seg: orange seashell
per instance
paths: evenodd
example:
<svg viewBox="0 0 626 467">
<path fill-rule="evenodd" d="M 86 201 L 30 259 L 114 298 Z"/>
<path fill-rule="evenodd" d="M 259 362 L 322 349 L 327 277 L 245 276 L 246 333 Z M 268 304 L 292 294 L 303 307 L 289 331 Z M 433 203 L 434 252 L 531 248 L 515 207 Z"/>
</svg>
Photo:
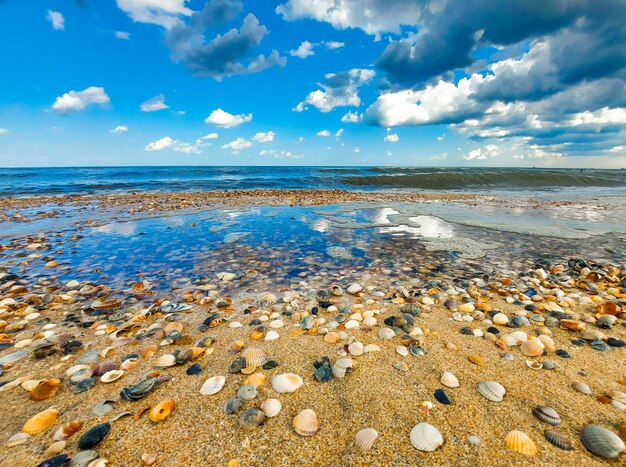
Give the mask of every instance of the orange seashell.
<svg viewBox="0 0 626 467">
<path fill-rule="evenodd" d="M 257 367 L 254 365 L 243 368 L 241 371 L 241 373 L 246 375 L 250 375 L 255 372 Z"/>
<path fill-rule="evenodd" d="M 560 322 L 561 326 L 567 329 L 577 331 L 584 331 L 586 327 L 586 323 L 580 321 L 567 319 L 562 319 Z"/>
<path fill-rule="evenodd" d="M 133 416 L 133 417 L 135 420 L 139 420 L 143 414 L 144 413 L 151 408 L 149 407 L 143 407 L 141 408 L 136 410 Z"/>
<path fill-rule="evenodd" d="M 53 437 L 54 440 L 57 441 L 69 438 L 72 435 L 78 431 L 83 426 L 83 422 L 75 420 L 66 423 L 61 426 L 55 433 Z"/>
<path fill-rule="evenodd" d="M 333 344 L 338 342 L 339 341 L 339 337 L 338 333 L 334 332 L 328 332 L 328 333 L 324 335 L 324 340 L 325 342 Z"/>
<path fill-rule="evenodd" d="M 295 431 L 302 436 L 312 436 L 319 430 L 319 425 L 316 413 L 310 409 L 305 409 L 298 414 L 293 420 L 293 426 Z"/>
<path fill-rule="evenodd" d="M 193 347 L 189 350 L 191 350 L 191 358 L 192 360 L 197 358 L 206 352 L 206 348 L 198 347 Z"/>
<path fill-rule="evenodd" d="M 620 435 L 623 440 L 626 440 L 626 422 L 625 422 L 621 424 L 619 431 Z"/>
<path fill-rule="evenodd" d="M 521 431 L 517 430 L 513 430 L 508 433 L 505 439 L 505 445 L 509 448 L 515 451 L 528 456 L 534 456 L 537 452 L 537 448 L 535 444 L 529 436 L 525 433 Z"/>
<path fill-rule="evenodd" d="M 602 314 L 617 315 L 619 311 L 619 307 L 613 302 L 604 302 L 606 303 L 598 304 L 597 307 L 597 312 Z"/>
<path fill-rule="evenodd" d="M 264 384 L 266 377 L 261 373 L 255 373 L 248 376 L 248 377 L 244 379 L 244 385 L 249 385 L 253 386 L 257 388 Z"/>
<path fill-rule="evenodd" d="M 150 358 L 156 353 L 158 349 L 158 345 L 151 345 L 146 347 L 145 347 L 140 350 L 139 353 L 142 358 Z"/>
<path fill-rule="evenodd" d="M 545 347 L 541 340 L 535 337 L 529 336 L 527 340 L 521 343 L 520 347 L 522 352 L 526 356 L 531 357 L 535 357 L 543 354 L 544 349 Z"/>
<path fill-rule="evenodd" d="M 37 401 L 44 400 L 48 398 L 53 396 L 58 390 L 60 386 L 60 379 L 50 379 L 48 380 L 40 381 L 38 385 L 30 392 L 30 399 Z"/>
<path fill-rule="evenodd" d="M 169 417 L 175 408 L 176 404 L 174 400 L 169 399 L 160 402 L 151 409 L 148 414 L 148 417 L 151 421 L 156 423 L 164 420 Z"/>
<path fill-rule="evenodd" d="M 22 428 L 22 432 L 32 435 L 35 435 L 41 433 L 54 423 L 57 417 L 58 413 L 56 409 L 51 408 L 38 413 L 32 417 L 24 424 Z"/>
<path fill-rule="evenodd" d="M 253 340 L 258 340 L 262 339 L 264 335 L 263 332 L 259 331 L 255 331 L 250 335 L 250 339 Z"/>
<path fill-rule="evenodd" d="M 171 322 L 164 328 L 164 332 L 167 334 L 174 331 L 182 332 L 184 328 L 183 329 L 183 325 L 179 322 Z"/>
<path fill-rule="evenodd" d="M 611 403 L 612 399 L 607 395 L 599 395 L 601 396 L 597 396 L 596 400 L 604 404 L 608 404 Z"/>
<path fill-rule="evenodd" d="M 479 366 L 483 366 L 485 364 L 485 360 L 481 357 L 476 355 L 470 355 L 467 357 L 469 361 Z"/>
<path fill-rule="evenodd" d="M 242 341 L 236 341 L 232 343 L 229 348 L 229 352 L 233 353 L 237 353 L 241 351 L 245 346 L 245 343 Z"/>
</svg>

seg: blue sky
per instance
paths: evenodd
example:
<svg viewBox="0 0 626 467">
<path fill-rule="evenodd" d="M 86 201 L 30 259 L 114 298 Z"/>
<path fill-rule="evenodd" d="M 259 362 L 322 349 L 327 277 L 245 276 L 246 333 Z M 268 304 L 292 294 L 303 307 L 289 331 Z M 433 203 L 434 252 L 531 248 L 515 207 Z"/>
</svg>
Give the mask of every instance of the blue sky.
<svg viewBox="0 0 626 467">
<path fill-rule="evenodd" d="M 504 12 L 496 0 L 283 0 L 276 2 L 225 0 L 195 1 L 173 0 L 30 1 L 0 0 L 0 166 L 144 165 L 441 165 L 626 167 L 626 35 L 626 3 L 619 0 L 539 2 L 534 0 L 511 1 Z"/>
</svg>

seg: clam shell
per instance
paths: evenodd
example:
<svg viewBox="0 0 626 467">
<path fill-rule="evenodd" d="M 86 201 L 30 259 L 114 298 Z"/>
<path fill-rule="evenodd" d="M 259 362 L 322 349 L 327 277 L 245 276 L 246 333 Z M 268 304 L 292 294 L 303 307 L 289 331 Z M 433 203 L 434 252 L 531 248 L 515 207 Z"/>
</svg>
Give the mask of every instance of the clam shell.
<svg viewBox="0 0 626 467">
<path fill-rule="evenodd" d="M 30 399 L 37 401 L 44 400 L 54 395 L 58 390 L 60 386 L 60 380 L 56 379 L 50 379 L 48 380 L 40 381 L 30 392 Z"/>
<path fill-rule="evenodd" d="M 111 427 L 110 423 L 107 422 L 93 427 L 83 434 L 78 443 L 78 448 L 81 450 L 86 450 L 91 448 L 95 446 L 101 442 L 108 434 Z"/>
<path fill-rule="evenodd" d="M 109 383 L 115 381 L 121 377 L 124 373 L 124 370 L 114 370 L 106 372 L 103 376 L 102 374 L 101 381 L 104 383 Z"/>
<path fill-rule="evenodd" d="M 148 418 L 153 422 L 158 422 L 162 421 L 168 417 L 173 411 L 176 405 L 175 400 L 170 399 L 159 402 L 158 404 L 151 408 L 148 414 Z"/>
<path fill-rule="evenodd" d="M 537 448 L 535 444 L 531 438 L 525 433 L 518 430 L 514 430 L 509 432 L 506 436 L 505 441 L 505 445 L 509 448 L 524 455 L 531 456 L 537 454 Z"/>
<path fill-rule="evenodd" d="M 82 421 L 75 420 L 66 423 L 60 426 L 52 438 L 56 441 L 62 440 L 68 438 L 76 432 L 82 427 L 83 423 Z"/>
<path fill-rule="evenodd" d="M 165 368 L 173 366 L 176 364 L 176 356 L 171 354 L 165 354 L 157 359 L 153 366 L 155 366 L 159 368 Z"/>
<path fill-rule="evenodd" d="M 542 355 L 545 347 L 543 343 L 537 338 L 529 337 L 526 341 L 522 342 L 520 348 L 522 352 L 525 356 L 533 357 L 537 356 Z"/>
<path fill-rule="evenodd" d="M 247 376 L 244 380 L 244 385 L 249 385 L 255 387 L 253 388 L 257 388 L 264 384 L 266 377 L 261 373 L 254 373 L 254 374 Z"/>
<path fill-rule="evenodd" d="M 21 431 L 30 435 L 35 435 L 41 433 L 54 423 L 58 415 L 58 411 L 54 408 L 50 408 L 36 414 L 32 417 L 24 424 Z"/>
<path fill-rule="evenodd" d="M 285 373 L 272 377 L 272 386 L 274 390 L 279 393 L 292 393 L 299 389 L 302 386 L 303 382 L 302 378 L 299 375 L 291 373 Z"/>
<path fill-rule="evenodd" d="M 559 415 L 553 408 L 544 406 L 537 406 L 532 409 L 532 412 L 535 417 L 544 422 L 555 426 L 560 424 L 561 420 Z"/>
<path fill-rule="evenodd" d="M 526 362 L 527 366 L 532 369 L 535 370 L 539 370 L 543 368 L 543 364 L 542 363 L 538 361 L 534 361 L 530 359 L 527 359 Z"/>
<path fill-rule="evenodd" d="M 277 416 L 281 410 L 282 406 L 281 402 L 277 399 L 273 398 L 269 398 L 262 403 L 260 407 L 267 417 L 271 418 Z"/>
<path fill-rule="evenodd" d="M 92 369 L 93 376 L 101 376 L 110 371 L 118 369 L 117 363 L 113 360 L 108 360 L 104 360 L 95 365 Z"/>
<path fill-rule="evenodd" d="M 440 378 L 440 382 L 445 386 L 451 388 L 456 388 L 460 386 L 460 384 L 456 376 L 449 372 L 444 372 Z"/>
<path fill-rule="evenodd" d="M 245 360 L 246 364 L 246 367 L 257 367 L 261 366 L 267 362 L 269 358 L 262 349 L 250 347 L 243 351 L 242 356 Z"/>
<path fill-rule="evenodd" d="M 224 405 L 223 409 L 226 414 L 231 415 L 235 414 L 236 413 L 240 410 L 242 405 L 242 401 L 239 398 L 235 397 L 230 397 L 232 398 L 228 399 Z"/>
<path fill-rule="evenodd" d="M 374 429 L 370 428 L 366 428 L 361 430 L 356 434 L 355 441 L 355 445 L 361 449 L 365 451 L 371 449 L 371 448 L 378 437 L 378 432 Z"/>
<path fill-rule="evenodd" d="M 509 335 L 517 341 L 517 345 L 519 345 L 528 340 L 528 335 L 523 331 L 515 331 Z"/>
<path fill-rule="evenodd" d="M 588 395 L 590 395 L 592 392 L 590 388 L 587 384 L 583 382 L 578 381 L 571 384 L 571 387 L 575 390 L 581 393 Z"/>
<path fill-rule="evenodd" d="M 414 448 L 421 451 L 432 452 L 442 445 L 444 441 L 440 432 L 433 426 L 427 423 L 419 423 L 413 427 L 410 433 L 410 441 Z"/>
<path fill-rule="evenodd" d="M 304 436 L 312 436 L 319 430 L 319 425 L 316 413 L 310 409 L 305 409 L 298 414 L 293 420 L 293 425 L 294 429 L 299 435 Z"/>
<path fill-rule="evenodd" d="M 556 346 L 554 341 L 550 336 L 546 335 L 540 335 L 538 338 L 543 344 L 548 352 L 555 352 L 556 350 Z"/>
<path fill-rule="evenodd" d="M 608 396 L 614 401 L 620 402 L 622 404 L 626 404 L 626 393 L 620 391 L 612 390 L 613 391 L 609 391 Z"/>
<path fill-rule="evenodd" d="M 122 370 L 129 370 L 133 369 L 137 366 L 138 362 L 138 358 L 128 358 L 121 363 L 120 368 Z"/>
<path fill-rule="evenodd" d="M 487 399 L 494 402 L 501 402 L 506 392 L 505 388 L 500 384 L 496 382 L 492 381 L 487 381 L 483 382 L 480 382 L 477 387 L 480 394 Z"/>
<path fill-rule="evenodd" d="M 616 458 L 620 453 L 626 449 L 624 442 L 615 433 L 597 425 L 590 424 L 584 427 L 580 434 L 581 441 L 587 450 L 601 457 L 609 459 Z"/>
<path fill-rule="evenodd" d="M 550 430 L 544 431 L 544 435 L 547 441 L 554 446 L 560 449 L 565 450 L 573 450 L 573 446 L 570 441 L 566 436 L 559 432 Z"/>
<path fill-rule="evenodd" d="M 223 387 L 225 383 L 225 376 L 213 376 L 215 377 L 208 378 L 203 384 L 199 392 L 203 395 L 213 395 L 218 393 Z"/>
<path fill-rule="evenodd" d="M 349 369 L 353 368 L 353 362 L 351 358 L 347 357 L 345 358 L 341 358 L 336 361 L 332 366 L 332 370 L 334 377 L 341 378 L 345 377 L 346 373 Z"/>
</svg>

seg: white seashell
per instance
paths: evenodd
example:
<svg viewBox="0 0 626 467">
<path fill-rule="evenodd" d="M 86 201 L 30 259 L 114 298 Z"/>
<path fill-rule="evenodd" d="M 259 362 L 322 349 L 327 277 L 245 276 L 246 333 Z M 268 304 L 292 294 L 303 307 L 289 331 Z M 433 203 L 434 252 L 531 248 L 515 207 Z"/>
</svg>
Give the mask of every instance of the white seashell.
<svg viewBox="0 0 626 467">
<path fill-rule="evenodd" d="M 351 358 L 339 358 L 332 366 L 332 371 L 334 376 L 338 378 L 343 378 L 349 368 L 353 368 L 353 363 Z"/>
<path fill-rule="evenodd" d="M 476 328 L 472 330 L 473 335 L 476 337 L 482 337 L 484 336 L 484 332 L 480 329 L 478 328 Z"/>
<path fill-rule="evenodd" d="M 618 457 L 622 451 L 626 450 L 626 446 L 619 436 L 607 429 L 597 425 L 586 425 L 580 433 L 580 439 L 587 450 L 603 458 L 610 459 Z"/>
<path fill-rule="evenodd" d="M 230 327 L 228 328 L 234 329 L 243 327 L 243 324 L 237 321 L 232 321 L 234 322 L 230 322 L 228 326 Z"/>
<path fill-rule="evenodd" d="M 409 353 L 408 349 L 404 346 L 396 346 L 395 350 L 399 355 L 404 356 L 408 356 L 409 354 Z"/>
<path fill-rule="evenodd" d="M 357 341 L 352 343 L 348 346 L 348 351 L 351 355 L 355 356 L 359 356 L 363 354 L 364 352 L 364 348 L 363 344 Z"/>
<path fill-rule="evenodd" d="M 434 300 L 431 297 L 427 296 L 423 296 L 421 299 L 421 303 L 428 306 L 431 306 L 435 304 Z"/>
<path fill-rule="evenodd" d="M 538 338 L 544 345 L 546 349 L 550 352 L 555 352 L 556 350 L 556 346 L 554 341 L 550 336 L 546 335 L 540 335 Z"/>
<path fill-rule="evenodd" d="M 496 402 L 501 402 L 506 392 L 505 388 L 500 384 L 496 382 L 492 381 L 487 381 L 485 382 L 480 382 L 478 385 L 478 390 L 480 394 L 487 399 Z"/>
<path fill-rule="evenodd" d="M 260 409 L 264 412 L 266 416 L 271 418 L 277 416 L 281 410 L 282 406 L 281 402 L 277 399 L 273 398 L 269 398 L 261 404 Z"/>
<path fill-rule="evenodd" d="M 302 386 L 303 382 L 302 378 L 299 375 L 291 373 L 285 373 L 283 374 L 277 375 L 272 378 L 272 386 L 274 390 L 279 393 L 292 393 L 299 389 Z"/>
<path fill-rule="evenodd" d="M 504 325 L 508 324 L 509 320 L 509 318 L 503 313 L 497 313 L 493 318 L 492 320 L 494 324 L 499 325 Z"/>
<path fill-rule="evenodd" d="M 271 330 L 267 332 L 264 338 L 265 341 L 272 341 L 276 340 L 280 337 L 278 333 L 275 331 Z"/>
<path fill-rule="evenodd" d="M 218 393 L 223 387 L 225 383 L 226 378 L 223 376 L 215 376 L 206 380 L 199 391 L 203 395 L 213 395 Z"/>
<path fill-rule="evenodd" d="M 32 435 L 26 434 L 28 433 L 19 432 L 9 438 L 6 444 L 7 447 L 12 447 L 23 444 L 27 442 L 31 436 Z"/>
<path fill-rule="evenodd" d="M 391 328 L 385 327 L 380 330 L 378 334 L 379 338 L 384 339 L 392 339 L 395 335 L 395 333 Z"/>
<path fill-rule="evenodd" d="M 356 294 L 363 290 L 363 288 L 360 284 L 354 283 L 353 282 L 346 290 L 347 292 L 351 294 Z"/>
<path fill-rule="evenodd" d="M 582 382 L 575 382 L 571 384 L 571 387 L 575 390 L 581 393 L 588 395 L 590 395 L 592 392 L 590 388 L 586 383 Z"/>
<path fill-rule="evenodd" d="M 440 382 L 445 386 L 451 388 L 456 388 L 460 386 L 460 384 L 456 376 L 449 372 L 444 372 L 440 378 Z"/>
<path fill-rule="evenodd" d="M 270 322 L 269 325 L 270 328 L 275 329 L 281 328 L 284 326 L 284 322 L 282 320 L 278 319 L 277 319 Z"/>
<path fill-rule="evenodd" d="M 373 317 L 366 317 L 365 319 L 364 317 L 363 324 L 367 327 L 371 327 L 376 326 L 377 322 L 377 319 Z"/>
<path fill-rule="evenodd" d="M 372 447 L 378 436 L 378 432 L 371 428 L 366 428 L 361 430 L 356 434 L 355 441 L 356 446 L 363 450 L 368 450 Z"/>
<path fill-rule="evenodd" d="M 124 370 L 112 370 L 107 372 L 102 375 L 101 380 L 104 383 L 109 383 L 114 381 L 118 379 L 124 374 Z"/>
<path fill-rule="evenodd" d="M 510 334 L 507 334 L 502 336 L 501 340 L 509 347 L 513 347 L 519 345 L 520 343 L 515 337 Z"/>
<path fill-rule="evenodd" d="M 432 452 L 442 445 L 444 441 L 440 432 L 433 426 L 427 423 L 420 423 L 412 428 L 410 435 L 410 440 L 413 447 L 421 451 Z"/>
<path fill-rule="evenodd" d="M 360 323 L 358 321 L 351 319 L 353 320 L 348 320 L 345 324 L 345 329 L 357 329 L 360 327 Z"/>
<path fill-rule="evenodd" d="M 82 370 L 91 370 L 91 367 L 87 365 L 74 365 L 66 370 L 65 375 L 66 373 L 66 376 L 70 377 L 75 373 Z"/>
<path fill-rule="evenodd" d="M 304 436 L 312 436 L 319 430 L 319 425 L 316 413 L 310 409 L 305 409 L 298 414 L 293 420 L 293 425 L 294 429 L 299 435 Z"/>
<path fill-rule="evenodd" d="M 164 368 L 174 366 L 176 363 L 176 358 L 174 355 L 170 354 L 166 354 L 157 359 L 153 366 L 155 366 L 160 368 Z"/>
<path fill-rule="evenodd" d="M 349 316 L 349 319 L 358 321 L 362 321 L 363 319 L 362 315 L 359 313 L 354 313 Z"/>
<path fill-rule="evenodd" d="M 379 346 L 375 344 L 369 344 L 364 347 L 364 353 L 377 352 L 381 350 Z"/>
<path fill-rule="evenodd" d="M 518 341 L 518 345 L 528 340 L 528 336 L 525 332 L 521 331 L 516 331 L 510 334 L 510 335 Z"/>
<path fill-rule="evenodd" d="M 25 339 L 18 341 L 14 346 L 14 348 L 24 348 L 29 346 L 34 341 L 31 339 Z"/>
</svg>

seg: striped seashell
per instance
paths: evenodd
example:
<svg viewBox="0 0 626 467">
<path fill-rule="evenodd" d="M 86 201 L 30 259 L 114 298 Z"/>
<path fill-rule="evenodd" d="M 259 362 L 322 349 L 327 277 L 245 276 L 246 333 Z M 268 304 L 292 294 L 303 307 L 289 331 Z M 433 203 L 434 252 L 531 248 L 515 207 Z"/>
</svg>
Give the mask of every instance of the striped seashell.
<svg viewBox="0 0 626 467">
<path fill-rule="evenodd" d="M 597 425 L 590 424 L 585 426 L 581 432 L 580 437 L 581 441 L 587 450 L 603 458 L 610 459 L 618 457 L 620 453 L 626 449 L 624 442 L 615 433 Z"/>
<path fill-rule="evenodd" d="M 292 393 L 299 389 L 302 386 L 303 382 L 302 378 L 299 375 L 291 373 L 285 373 L 283 374 L 277 375 L 272 378 L 272 386 L 274 390 L 279 393 Z"/>
<path fill-rule="evenodd" d="M 466 358 L 468 358 L 468 360 L 478 366 L 483 366 L 485 363 L 485 359 L 477 355 L 470 355 Z"/>
<path fill-rule="evenodd" d="M 534 456 L 537 452 L 537 448 L 535 444 L 529 436 L 525 433 L 521 431 L 517 430 L 513 430 L 508 433 L 505 439 L 505 445 L 509 448 L 515 451 L 528 456 Z"/>
<path fill-rule="evenodd" d="M 609 391 L 608 396 L 614 401 L 620 402 L 622 404 L 626 404 L 626 393 L 620 391 L 613 390 Z"/>
<path fill-rule="evenodd" d="M 500 384 L 496 382 L 492 381 L 487 381 L 483 382 L 480 382 L 477 387 L 480 394 L 487 399 L 494 402 L 501 402 L 506 392 L 505 388 Z"/>
<path fill-rule="evenodd" d="M 249 385 L 254 387 L 257 388 L 264 384 L 266 377 L 261 373 L 254 373 L 254 374 L 247 376 L 244 380 L 244 385 Z"/>
<path fill-rule="evenodd" d="M 293 420 L 293 425 L 294 429 L 299 435 L 304 436 L 312 436 L 319 430 L 319 425 L 316 413 L 310 409 L 305 409 L 298 414 Z"/>
<path fill-rule="evenodd" d="M 554 341 L 550 336 L 546 335 L 541 335 L 538 337 L 545 347 L 547 351 L 554 353 L 556 350 L 556 346 Z"/>
<path fill-rule="evenodd" d="M 258 367 L 264 365 L 269 359 L 269 358 L 262 349 L 250 347 L 243 351 L 242 356 L 245 360 L 246 364 L 246 367 Z"/>
<path fill-rule="evenodd" d="M 225 376 L 213 376 L 215 377 L 208 378 L 203 384 L 199 392 L 203 395 L 213 395 L 218 393 L 223 387 L 225 383 Z"/>
<path fill-rule="evenodd" d="M 371 449 L 378 436 L 378 432 L 374 429 L 370 428 L 366 428 L 361 430 L 356 434 L 355 441 L 355 445 L 361 449 L 365 451 Z"/>
<path fill-rule="evenodd" d="M 351 358 L 347 357 L 348 358 L 341 358 L 336 361 L 332 366 L 332 371 L 334 376 L 338 378 L 344 378 L 349 368 L 350 369 L 353 368 L 353 362 Z"/>
<path fill-rule="evenodd" d="M 520 345 L 520 343 L 515 337 L 510 334 L 507 334 L 502 336 L 501 340 L 509 347 L 513 347 L 519 345 Z"/>
<path fill-rule="evenodd" d="M 535 417 L 544 422 L 555 426 L 560 424 L 561 420 L 559 415 L 553 408 L 544 406 L 537 406 L 532 409 L 532 412 Z"/>
<path fill-rule="evenodd" d="M 537 338 L 529 336 L 528 340 L 522 343 L 520 348 L 522 352 L 525 356 L 534 357 L 542 355 L 545 347 L 543 343 Z"/>
<path fill-rule="evenodd" d="M 445 386 L 451 388 L 456 388 L 460 386 L 460 384 L 456 376 L 449 372 L 444 372 L 440 379 L 440 382 Z"/>
<path fill-rule="evenodd" d="M 559 432 L 550 430 L 544 431 L 544 435 L 547 441 L 554 446 L 560 449 L 565 450 L 573 450 L 573 446 L 570 441 L 566 436 Z"/>
<path fill-rule="evenodd" d="M 444 440 L 440 432 L 433 426 L 427 423 L 419 423 L 413 427 L 410 433 L 410 441 L 414 448 L 421 451 L 430 452 L 434 451 L 443 444 Z"/>
<path fill-rule="evenodd" d="M 528 340 L 528 336 L 525 332 L 521 331 L 515 331 L 510 334 L 510 336 L 514 338 L 518 342 L 517 346 L 518 345 Z"/>
<path fill-rule="evenodd" d="M 280 412 L 282 408 L 282 404 L 278 399 L 274 398 L 270 398 L 261 403 L 260 409 L 264 412 L 267 417 L 271 418 L 277 416 Z"/>
<path fill-rule="evenodd" d="M 571 387 L 575 390 L 586 395 L 590 395 L 592 392 L 590 388 L 586 383 L 577 381 L 571 384 Z"/>
</svg>

